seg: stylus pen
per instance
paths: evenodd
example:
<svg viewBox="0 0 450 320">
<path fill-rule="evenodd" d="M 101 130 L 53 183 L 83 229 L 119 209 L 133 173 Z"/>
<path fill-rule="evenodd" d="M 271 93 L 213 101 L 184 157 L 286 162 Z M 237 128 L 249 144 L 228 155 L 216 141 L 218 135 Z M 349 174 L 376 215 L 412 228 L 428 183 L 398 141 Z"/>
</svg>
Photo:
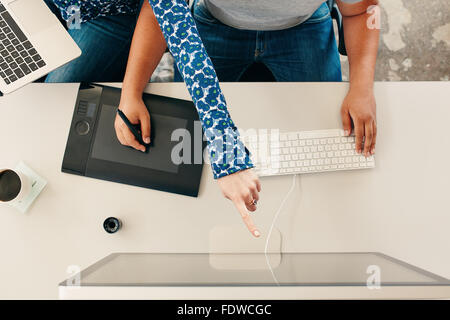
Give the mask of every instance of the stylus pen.
<svg viewBox="0 0 450 320">
<path fill-rule="evenodd" d="M 127 126 L 134 136 L 139 143 L 144 146 L 147 146 L 147 144 L 143 142 L 142 137 L 139 131 L 139 130 L 136 129 L 136 125 L 132 124 L 123 112 L 119 109 L 117 109 L 117 112 L 121 118 Z"/>
</svg>

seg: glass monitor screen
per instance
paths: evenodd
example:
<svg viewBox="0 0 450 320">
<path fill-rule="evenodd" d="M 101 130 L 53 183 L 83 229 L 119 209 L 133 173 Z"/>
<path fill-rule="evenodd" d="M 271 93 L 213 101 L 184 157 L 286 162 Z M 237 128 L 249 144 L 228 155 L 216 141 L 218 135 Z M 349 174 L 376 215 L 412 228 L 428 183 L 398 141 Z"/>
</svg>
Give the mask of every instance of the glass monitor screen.
<svg viewBox="0 0 450 320">
<path fill-rule="evenodd" d="M 376 253 L 296 253 L 268 254 L 268 260 L 263 253 L 247 254 L 171 254 L 126 253 L 110 255 L 81 273 L 81 285 L 142 286 L 202 286 L 221 285 L 226 286 L 287 285 L 342 285 L 365 286 L 370 275 L 374 270 L 378 270 L 380 274 L 381 285 L 434 285 L 442 283 L 447 283 L 445 279 L 410 265 L 384 255 Z"/>
<path fill-rule="evenodd" d="M 116 136 L 114 126 L 114 122 L 116 115 L 116 107 L 104 104 L 101 109 L 101 113 L 98 122 L 91 156 L 96 159 L 109 161 L 172 173 L 177 173 L 179 166 L 174 163 L 171 158 L 171 152 L 174 146 L 182 142 L 179 141 L 171 141 L 172 132 L 177 129 L 185 129 L 187 126 L 187 120 L 163 115 L 155 114 L 151 115 L 152 144 L 147 153 L 142 152 L 126 146 L 121 145 Z M 185 141 L 186 137 L 181 140 Z"/>
</svg>

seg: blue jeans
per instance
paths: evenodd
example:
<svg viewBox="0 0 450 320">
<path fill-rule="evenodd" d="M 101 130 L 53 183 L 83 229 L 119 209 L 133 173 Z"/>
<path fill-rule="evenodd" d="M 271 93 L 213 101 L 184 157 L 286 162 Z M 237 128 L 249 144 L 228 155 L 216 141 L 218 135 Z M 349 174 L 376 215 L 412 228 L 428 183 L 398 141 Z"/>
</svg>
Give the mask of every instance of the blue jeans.
<svg viewBox="0 0 450 320">
<path fill-rule="evenodd" d="M 131 42 L 138 14 L 134 15 L 120 14 L 120 15 L 101 17 L 88 22 L 83 22 L 80 29 L 68 29 L 70 35 L 82 51 L 82 56 L 55 70 L 48 75 L 45 81 L 48 82 L 119 82 L 123 81 Z M 51 0 L 45 0 L 50 9 L 57 15 L 60 20 L 60 13 Z"/>
<path fill-rule="evenodd" d="M 297 26 L 288 29 L 276 31 L 261 31 L 241 30 L 226 25 L 214 18 L 201 1 L 194 0 L 193 15 L 205 47 L 212 61 L 220 81 L 232 82 L 238 81 L 248 67 L 257 62 L 262 63 L 270 70 L 277 81 L 291 82 L 314 81 L 342 81 L 340 60 L 333 29 L 333 25 L 329 9 L 326 3 L 322 4 L 308 20 Z M 176 68 L 175 81 L 182 81 L 181 76 Z"/>
</svg>

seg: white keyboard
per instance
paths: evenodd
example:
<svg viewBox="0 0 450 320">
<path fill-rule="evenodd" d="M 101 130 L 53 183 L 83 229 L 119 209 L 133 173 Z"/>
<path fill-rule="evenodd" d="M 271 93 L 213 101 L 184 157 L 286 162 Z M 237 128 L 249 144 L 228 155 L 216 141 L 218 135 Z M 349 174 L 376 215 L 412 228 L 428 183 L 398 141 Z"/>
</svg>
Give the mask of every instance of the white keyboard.
<svg viewBox="0 0 450 320">
<path fill-rule="evenodd" d="M 255 170 L 259 176 L 267 176 L 278 175 L 311 173 L 344 170 L 365 169 L 375 167 L 374 156 L 366 157 L 357 153 L 355 147 L 355 136 L 345 136 L 343 130 L 339 129 L 333 129 L 331 130 L 321 130 L 281 133 L 273 130 L 269 133 L 249 135 L 243 137 L 243 141 L 252 154 L 252 159 L 255 165 Z"/>
</svg>

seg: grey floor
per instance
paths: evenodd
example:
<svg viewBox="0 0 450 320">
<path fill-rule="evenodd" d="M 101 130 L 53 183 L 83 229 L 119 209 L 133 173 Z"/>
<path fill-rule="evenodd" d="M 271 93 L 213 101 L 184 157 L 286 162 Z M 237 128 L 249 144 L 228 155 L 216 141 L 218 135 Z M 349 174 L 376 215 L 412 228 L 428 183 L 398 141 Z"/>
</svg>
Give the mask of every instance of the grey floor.
<svg viewBox="0 0 450 320">
<path fill-rule="evenodd" d="M 380 0 L 381 16 L 381 37 L 375 79 L 379 81 L 448 81 L 450 76 L 450 0 Z M 344 79 L 348 79 L 348 64 L 346 58 L 342 57 Z"/>
<path fill-rule="evenodd" d="M 448 81 L 450 76 L 450 0 L 380 0 L 381 22 L 381 36 L 376 70 L 375 81 Z M 273 77 L 265 67 L 257 67 L 248 70 L 240 81 L 274 81 Z M 170 55 L 160 65 L 152 78 L 153 81 L 171 81 L 173 77 L 173 67 Z M 348 62 L 346 56 L 341 56 L 343 79 L 348 81 Z"/>
</svg>

